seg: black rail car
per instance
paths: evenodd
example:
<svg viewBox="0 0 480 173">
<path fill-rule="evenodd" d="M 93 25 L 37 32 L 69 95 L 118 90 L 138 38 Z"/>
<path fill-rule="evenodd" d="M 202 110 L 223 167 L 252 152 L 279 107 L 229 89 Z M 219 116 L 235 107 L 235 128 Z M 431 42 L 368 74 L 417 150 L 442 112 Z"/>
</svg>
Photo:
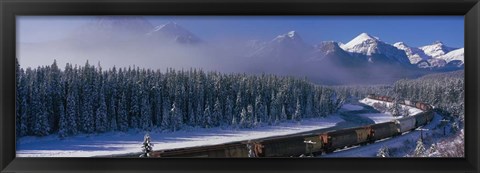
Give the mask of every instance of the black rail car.
<svg viewBox="0 0 480 173">
<path fill-rule="evenodd" d="M 384 122 L 386 123 L 382 123 L 371 125 L 370 126 L 370 127 L 373 131 L 373 136 L 372 138 L 374 141 L 377 140 L 398 135 L 400 132 L 397 126 L 394 122 Z"/>
<path fill-rule="evenodd" d="M 186 148 L 176 149 L 157 151 L 152 152 L 152 157 L 248 157 L 248 150 L 245 143 L 238 143 L 207 146 L 192 147 Z"/>
<path fill-rule="evenodd" d="M 295 136 L 293 137 L 283 137 L 264 140 L 258 141 L 260 140 L 256 140 L 254 144 L 256 156 L 261 157 L 283 157 L 298 156 L 302 154 L 305 154 L 307 149 L 306 147 L 307 145 L 303 142 L 306 140 L 304 136 Z"/>
<path fill-rule="evenodd" d="M 328 132 L 324 133 L 320 135 L 322 150 L 327 153 L 333 152 L 334 150 L 355 145 L 362 144 L 366 143 L 371 141 L 372 137 L 372 131 L 370 127 L 367 126 L 365 127 L 352 128 L 340 130 Z"/>
</svg>

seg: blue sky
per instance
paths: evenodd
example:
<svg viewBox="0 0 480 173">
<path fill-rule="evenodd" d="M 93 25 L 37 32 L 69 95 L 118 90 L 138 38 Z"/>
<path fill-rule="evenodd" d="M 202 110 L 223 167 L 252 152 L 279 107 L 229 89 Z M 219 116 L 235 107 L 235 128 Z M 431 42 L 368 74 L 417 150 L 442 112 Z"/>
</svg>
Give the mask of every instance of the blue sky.
<svg viewBox="0 0 480 173">
<path fill-rule="evenodd" d="M 249 39 L 270 40 L 278 35 L 286 33 L 292 30 L 297 31 L 308 44 L 316 44 L 322 41 L 327 41 L 332 40 L 346 43 L 362 32 L 365 32 L 378 37 L 382 40 L 388 43 L 392 43 L 402 41 L 411 46 L 423 46 L 439 40 L 451 47 L 464 47 L 464 16 L 145 16 L 154 25 L 159 25 L 171 21 L 175 22 L 189 30 L 202 39 L 208 41 L 222 40 L 226 38 L 247 40 Z M 76 16 L 63 16 L 43 16 L 22 16 L 17 18 L 17 32 L 19 42 L 40 42 L 59 39 L 65 37 L 74 29 L 84 24 L 89 21 L 92 17 Z"/>
</svg>

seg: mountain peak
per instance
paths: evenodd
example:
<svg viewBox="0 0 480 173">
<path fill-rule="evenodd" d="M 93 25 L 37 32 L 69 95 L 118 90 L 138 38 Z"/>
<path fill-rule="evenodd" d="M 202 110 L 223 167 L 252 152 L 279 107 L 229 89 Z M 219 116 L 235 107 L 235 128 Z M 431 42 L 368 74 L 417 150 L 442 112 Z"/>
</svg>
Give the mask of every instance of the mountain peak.
<svg viewBox="0 0 480 173">
<path fill-rule="evenodd" d="M 396 42 L 398 43 L 394 43 L 393 45 L 398 48 L 398 47 L 402 46 L 400 47 L 410 47 L 408 45 L 403 42 Z"/>
<path fill-rule="evenodd" d="M 440 44 L 438 45 L 443 45 L 443 42 L 442 42 L 438 40 L 436 41 L 435 41 L 431 44 L 435 45 Z"/>
<path fill-rule="evenodd" d="M 296 33 L 296 31 L 291 31 L 287 33 L 288 37 L 295 37 Z"/>
<path fill-rule="evenodd" d="M 370 34 L 366 33 L 362 33 L 341 47 L 347 50 L 356 47 L 360 46 L 358 45 L 362 45 L 371 44 L 380 41 L 378 37 L 371 36 Z"/>
<path fill-rule="evenodd" d="M 299 32 L 294 31 L 290 31 L 285 34 L 283 34 L 278 36 L 273 40 L 281 41 L 287 39 L 293 40 L 297 40 L 301 41 L 302 40 L 299 34 L 297 33 Z"/>
<path fill-rule="evenodd" d="M 378 38 L 370 35 L 371 34 L 366 33 L 362 33 L 355 38 L 364 40 L 368 39 L 371 39 L 378 40 Z"/>
<path fill-rule="evenodd" d="M 171 21 L 167 23 L 162 25 L 157 26 L 150 32 L 147 35 L 151 37 L 161 38 L 165 39 L 167 37 L 173 38 L 176 42 L 181 43 L 196 43 L 201 42 L 201 40 L 186 29 L 181 26 L 175 22 Z"/>
</svg>

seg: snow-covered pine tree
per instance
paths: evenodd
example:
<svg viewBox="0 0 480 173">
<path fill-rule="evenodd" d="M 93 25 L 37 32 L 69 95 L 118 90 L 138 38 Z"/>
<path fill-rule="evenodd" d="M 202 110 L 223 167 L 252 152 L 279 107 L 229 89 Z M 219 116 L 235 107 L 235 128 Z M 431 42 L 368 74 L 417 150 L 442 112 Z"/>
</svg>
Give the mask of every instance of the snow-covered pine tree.
<svg viewBox="0 0 480 173">
<path fill-rule="evenodd" d="M 168 95 L 166 96 L 164 96 L 163 100 L 162 98 L 163 103 L 162 108 L 163 108 L 162 119 L 161 125 L 162 129 L 172 129 L 171 122 L 171 103 Z"/>
<path fill-rule="evenodd" d="M 421 138 L 420 137 L 417 141 L 416 147 L 414 151 L 414 155 L 412 156 L 417 157 L 424 157 L 425 155 L 426 150 L 423 142 Z"/>
<path fill-rule="evenodd" d="M 301 120 L 302 112 L 302 107 L 300 103 L 300 99 L 297 99 L 295 113 L 293 115 L 292 120 L 296 121 L 300 121 Z"/>
<path fill-rule="evenodd" d="M 247 120 L 246 127 L 249 128 L 253 127 L 257 124 L 257 120 L 256 119 L 255 120 L 253 107 L 250 103 L 247 107 Z"/>
<path fill-rule="evenodd" d="M 244 128 L 248 127 L 248 118 L 247 120 L 248 115 L 247 110 L 244 108 L 242 108 L 240 115 L 240 123 L 239 121 L 240 127 Z"/>
<path fill-rule="evenodd" d="M 138 90 L 140 89 L 138 83 L 135 83 L 131 91 L 130 106 L 131 104 L 130 111 L 130 116 L 129 114 L 130 120 L 130 127 L 135 128 L 140 128 L 139 121 L 141 112 L 140 114 L 141 99 L 140 101 L 141 96 L 139 96 L 140 92 Z"/>
<path fill-rule="evenodd" d="M 106 132 L 107 128 L 107 109 L 105 97 L 104 93 L 104 89 L 103 84 L 100 88 L 100 90 L 98 96 L 99 106 L 96 111 L 95 116 L 95 130 L 97 133 L 101 133 Z"/>
<path fill-rule="evenodd" d="M 269 125 L 275 124 L 275 125 L 279 123 L 280 120 L 279 115 L 280 117 L 278 110 L 278 104 L 279 106 L 278 100 L 275 96 L 275 94 L 276 93 L 272 92 L 271 97 L 272 101 L 270 105 L 270 113 L 268 123 L 269 121 Z"/>
<path fill-rule="evenodd" d="M 287 120 L 287 117 L 285 105 L 282 105 L 282 108 L 280 116 L 280 120 L 283 121 Z"/>
<path fill-rule="evenodd" d="M 62 102 L 60 102 L 58 106 L 59 106 L 58 111 L 59 109 L 59 119 L 58 124 L 59 122 L 59 127 L 58 134 L 60 138 L 66 138 L 64 137 L 68 136 L 68 123 L 67 118 L 65 113 L 65 109 Z"/>
<path fill-rule="evenodd" d="M 401 114 L 401 106 L 400 106 L 398 97 L 396 97 L 389 109 L 389 112 L 391 112 L 392 116 L 400 116 Z"/>
<path fill-rule="evenodd" d="M 76 102 L 76 98 L 75 95 L 76 91 L 77 91 L 75 86 L 72 83 L 72 86 L 70 90 L 67 95 L 66 112 L 65 117 L 66 115 L 66 120 L 67 124 L 66 124 L 65 128 L 68 129 L 66 132 L 67 135 L 75 135 L 78 133 L 77 124 L 77 115 L 78 117 L 77 110 L 78 106 Z"/>
<path fill-rule="evenodd" d="M 379 157 L 390 157 L 389 148 L 386 146 L 382 146 L 378 151 L 376 156 Z"/>
<path fill-rule="evenodd" d="M 28 98 L 27 77 L 23 70 L 24 69 L 17 69 L 18 71 L 17 72 L 20 79 L 19 78 L 17 89 L 17 106 L 16 104 L 17 112 L 17 133 L 18 137 L 21 137 L 27 135 L 28 131 L 28 108 L 29 108 L 27 100 Z"/>
<path fill-rule="evenodd" d="M 118 102 L 118 126 L 120 131 L 124 131 L 124 132 L 128 130 L 129 126 L 128 117 L 127 104 L 126 97 L 125 93 L 122 93 Z"/>
<path fill-rule="evenodd" d="M 212 111 L 208 102 L 207 101 L 203 116 L 204 120 L 203 118 L 203 125 L 205 128 L 209 128 L 212 127 Z"/>
<path fill-rule="evenodd" d="M 233 124 L 233 113 L 234 107 L 233 102 L 230 96 L 227 96 L 225 106 L 225 116 L 227 123 Z M 230 121 L 230 122 L 227 121 L 231 120 Z"/>
<path fill-rule="evenodd" d="M 220 124 L 220 120 L 222 116 L 222 111 L 223 113 L 222 109 L 221 104 L 218 98 L 217 98 L 215 102 L 213 111 L 212 116 L 212 126 L 218 126 Z"/>
<path fill-rule="evenodd" d="M 173 131 L 176 131 L 180 129 L 182 124 L 182 110 L 178 107 L 176 102 L 174 101 L 172 105 L 172 107 L 170 111 L 171 122 L 171 126 Z"/>
<path fill-rule="evenodd" d="M 267 117 L 266 106 L 265 108 L 263 100 L 260 94 L 256 97 L 255 104 L 255 117 L 254 126 L 258 126 L 261 122 L 265 122 L 267 120 L 266 115 Z"/>
<path fill-rule="evenodd" d="M 140 116 L 140 121 L 141 129 L 146 130 L 151 130 L 152 124 L 152 118 L 151 107 L 148 94 L 146 91 L 142 91 L 141 103 Z"/>
</svg>

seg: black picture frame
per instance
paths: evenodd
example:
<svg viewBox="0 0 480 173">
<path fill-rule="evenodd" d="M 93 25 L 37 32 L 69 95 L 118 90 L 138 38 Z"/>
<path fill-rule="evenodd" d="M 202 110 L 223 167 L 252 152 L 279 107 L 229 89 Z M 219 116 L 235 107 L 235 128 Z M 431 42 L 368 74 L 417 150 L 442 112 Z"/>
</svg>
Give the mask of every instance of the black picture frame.
<svg viewBox="0 0 480 173">
<path fill-rule="evenodd" d="M 464 172 L 479 172 L 479 154 L 480 122 L 478 117 L 480 102 L 478 92 L 479 83 L 480 33 L 480 4 L 478 0 L 275 0 L 205 0 L 201 1 L 193 0 L 162 0 L 158 1 L 144 0 L 109 0 L 105 1 L 85 0 L 0 0 L 0 36 L 1 40 L 0 81 L 0 166 L 1 172 L 138 172 Z M 366 158 L 331 158 L 325 159 L 267 158 L 263 159 L 239 158 L 229 159 L 205 158 L 201 159 L 189 158 L 167 158 L 152 159 L 130 158 L 15 158 L 15 53 L 16 47 L 15 33 L 16 29 L 15 20 L 16 15 L 461 15 L 465 16 L 465 85 L 466 95 L 465 105 L 466 109 L 465 126 L 465 158 L 402 158 L 388 159 Z"/>
</svg>

